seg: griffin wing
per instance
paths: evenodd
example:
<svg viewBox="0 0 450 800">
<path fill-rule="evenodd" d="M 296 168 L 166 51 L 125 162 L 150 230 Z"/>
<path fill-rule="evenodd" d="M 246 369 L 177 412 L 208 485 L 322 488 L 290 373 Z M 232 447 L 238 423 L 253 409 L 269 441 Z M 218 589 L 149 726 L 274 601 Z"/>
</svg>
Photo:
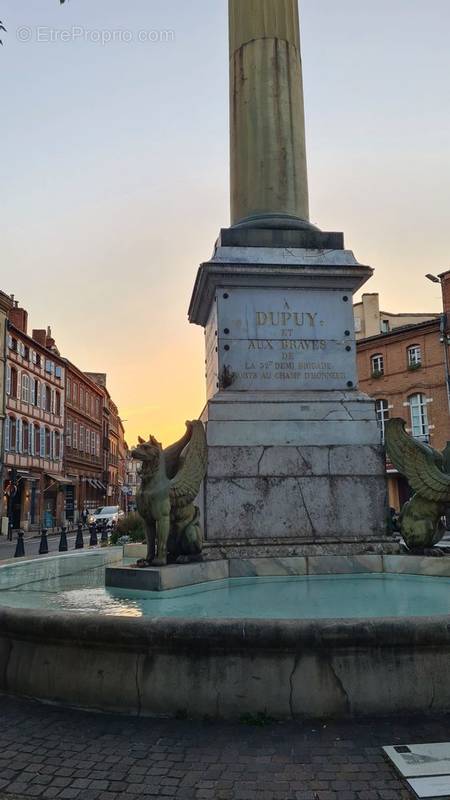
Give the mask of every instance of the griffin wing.
<svg viewBox="0 0 450 800">
<path fill-rule="evenodd" d="M 450 502 L 450 475 L 444 472 L 442 466 L 442 457 L 439 452 L 415 439 L 406 433 L 404 420 L 397 417 L 386 422 L 386 445 L 388 454 L 394 465 L 407 479 L 413 490 L 418 494 L 430 500 L 442 502 Z"/>
<path fill-rule="evenodd" d="M 182 453 L 180 461 L 180 468 L 175 476 L 170 482 L 170 497 L 173 504 L 177 506 L 185 506 L 193 502 L 198 494 L 201 483 L 206 473 L 207 459 L 207 446 L 205 432 L 203 425 L 200 421 L 195 421 L 187 424 L 192 428 L 190 441 Z"/>
<path fill-rule="evenodd" d="M 166 472 L 169 479 L 176 477 L 177 470 L 182 452 L 191 439 L 192 433 L 192 423 L 188 421 L 186 424 L 186 431 L 182 438 L 164 450 Z"/>
</svg>

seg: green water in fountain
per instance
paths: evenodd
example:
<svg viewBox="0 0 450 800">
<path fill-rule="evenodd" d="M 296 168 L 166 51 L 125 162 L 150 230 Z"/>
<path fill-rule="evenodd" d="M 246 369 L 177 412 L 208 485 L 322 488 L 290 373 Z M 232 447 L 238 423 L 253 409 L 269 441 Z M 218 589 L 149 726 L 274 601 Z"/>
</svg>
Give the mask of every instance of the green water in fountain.
<svg viewBox="0 0 450 800">
<path fill-rule="evenodd" d="M 163 592 L 149 592 L 113 589 L 104 587 L 104 566 L 93 562 L 92 567 L 84 569 L 84 562 L 73 558 L 72 564 L 78 566 L 68 575 L 42 577 L 42 568 L 33 577 L 29 575 L 30 561 L 26 580 L 11 582 L 11 568 L 9 572 L 9 588 L 5 588 L 0 569 L 0 605 L 24 609 L 44 609 L 75 613 L 142 617 L 309 619 L 328 618 L 399 617 L 450 614 L 450 578 L 373 573 L 369 574 L 232 578 Z M 13 567 L 14 571 L 24 569 L 24 564 Z M 51 558 L 46 561 L 50 566 L 56 560 Z"/>
</svg>

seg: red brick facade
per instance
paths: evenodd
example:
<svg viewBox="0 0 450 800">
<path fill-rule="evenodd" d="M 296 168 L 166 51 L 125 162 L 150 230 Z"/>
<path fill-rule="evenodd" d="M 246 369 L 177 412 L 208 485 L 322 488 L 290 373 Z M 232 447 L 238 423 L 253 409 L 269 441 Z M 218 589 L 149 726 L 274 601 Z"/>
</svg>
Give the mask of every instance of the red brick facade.
<svg viewBox="0 0 450 800">
<path fill-rule="evenodd" d="M 69 521 L 75 520 L 84 509 L 91 510 L 106 504 L 107 489 L 103 481 L 102 445 L 103 394 L 98 386 L 66 359 L 65 398 L 65 469 L 67 476 L 73 479 L 73 495 L 67 515 Z"/>
<path fill-rule="evenodd" d="M 0 404 L 0 478 L 3 490 L 0 500 L 0 533 L 6 533 L 8 527 L 30 531 L 44 527 L 48 529 L 78 521 L 83 510 L 122 501 L 118 475 L 118 451 L 112 464 L 116 485 L 111 489 L 108 485 L 110 470 L 109 427 L 110 407 L 114 412 L 114 428 L 123 433 L 118 412 L 106 389 L 106 375 L 102 375 L 103 386 L 60 355 L 49 328 L 33 330 L 30 337 L 28 333 L 28 313 L 10 297 L 2 310 L 8 317 L 6 324 L 6 351 L 0 350 L 1 375 L 0 388 L 6 399 L 5 410 Z"/>
<path fill-rule="evenodd" d="M 10 313 L 6 346 L 6 413 L 4 443 L 3 499 L 1 516 L 8 519 L 12 527 L 30 530 L 39 526 L 54 527 L 64 519 L 64 491 L 66 483 L 63 466 L 64 436 L 64 362 L 59 355 L 49 329 L 33 333 L 32 338 L 27 335 L 27 316 L 24 310 L 15 307 Z M 11 318 L 17 323 L 18 327 L 12 323 Z"/>
<path fill-rule="evenodd" d="M 383 418 L 401 417 L 406 421 L 408 431 L 438 450 L 443 450 L 450 439 L 450 419 L 446 369 L 446 358 L 448 347 L 444 318 L 417 324 L 359 341 L 357 345 L 357 358 L 360 389 L 377 400 L 379 424 L 383 428 Z M 398 476 L 388 463 L 391 505 L 397 508 L 407 499 L 408 488 L 406 482 Z"/>
</svg>

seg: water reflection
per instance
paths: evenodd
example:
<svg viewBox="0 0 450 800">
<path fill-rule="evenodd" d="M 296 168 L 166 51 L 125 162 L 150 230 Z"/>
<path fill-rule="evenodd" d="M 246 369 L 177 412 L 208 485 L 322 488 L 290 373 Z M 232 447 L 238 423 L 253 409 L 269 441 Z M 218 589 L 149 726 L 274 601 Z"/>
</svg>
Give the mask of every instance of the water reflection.
<svg viewBox="0 0 450 800">
<path fill-rule="evenodd" d="M 297 619 L 382 617 L 387 616 L 418 616 L 450 613 L 450 578 L 435 578 L 405 575 L 345 575 L 298 577 L 240 578 L 215 582 L 163 592 L 147 592 L 104 588 L 104 567 L 61 578 L 51 578 L 29 585 L 24 590 L 14 589 L 0 591 L 0 604 L 20 608 L 39 608 L 87 614 L 95 612 L 107 616 L 141 617 L 236 618 L 244 617 Z"/>
</svg>

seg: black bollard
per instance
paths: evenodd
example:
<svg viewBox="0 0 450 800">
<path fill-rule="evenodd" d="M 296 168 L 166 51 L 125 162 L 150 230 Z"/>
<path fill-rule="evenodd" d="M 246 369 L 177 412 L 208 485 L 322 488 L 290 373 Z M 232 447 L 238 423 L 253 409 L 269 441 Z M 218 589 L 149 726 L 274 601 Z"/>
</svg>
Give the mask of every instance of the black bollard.
<svg viewBox="0 0 450 800">
<path fill-rule="evenodd" d="M 108 533 L 107 524 L 103 523 L 101 535 L 101 542 L 102 546 L 104 546 L 108 544 Z"/>
<path fill-rule="evenodd" d="M 18 532 L 18 536 L 16 548 L 14 555 L 14 558 L 22 557 L 25 556 L 25 551 L 23 538 L 24 536 L 24 532 L 20 530 Z"/>
<path fill-rule="evenodd" d="M 40 543 L 39 552 L 40 555 L 44 554 L 48 554 L 49 550 L 47 535 L 47 529 L 43 528 L 42 530 Z"/>
<path fill-rule="evenodd" d="M 92 546 L 97 546 L 98 544 L 98 539 L 96 527 L 95 523 L 89 527 L 90 533 L 90 540 L 89 544 L 92 548 Z"/>
<path fill-rule="evenodd" d="M 75 549 L 80 549 L 84 548 L 83 528 L 81 523 L 78 523 L 77 528 L 77 534 L 75 544 Z"/>
<path fill-rule="evenodd" d="M 67 531 L 66 527 L 61 527 L 61 533 L 59 547 L 59 552 L 68 552 Z"/>
</svg>

